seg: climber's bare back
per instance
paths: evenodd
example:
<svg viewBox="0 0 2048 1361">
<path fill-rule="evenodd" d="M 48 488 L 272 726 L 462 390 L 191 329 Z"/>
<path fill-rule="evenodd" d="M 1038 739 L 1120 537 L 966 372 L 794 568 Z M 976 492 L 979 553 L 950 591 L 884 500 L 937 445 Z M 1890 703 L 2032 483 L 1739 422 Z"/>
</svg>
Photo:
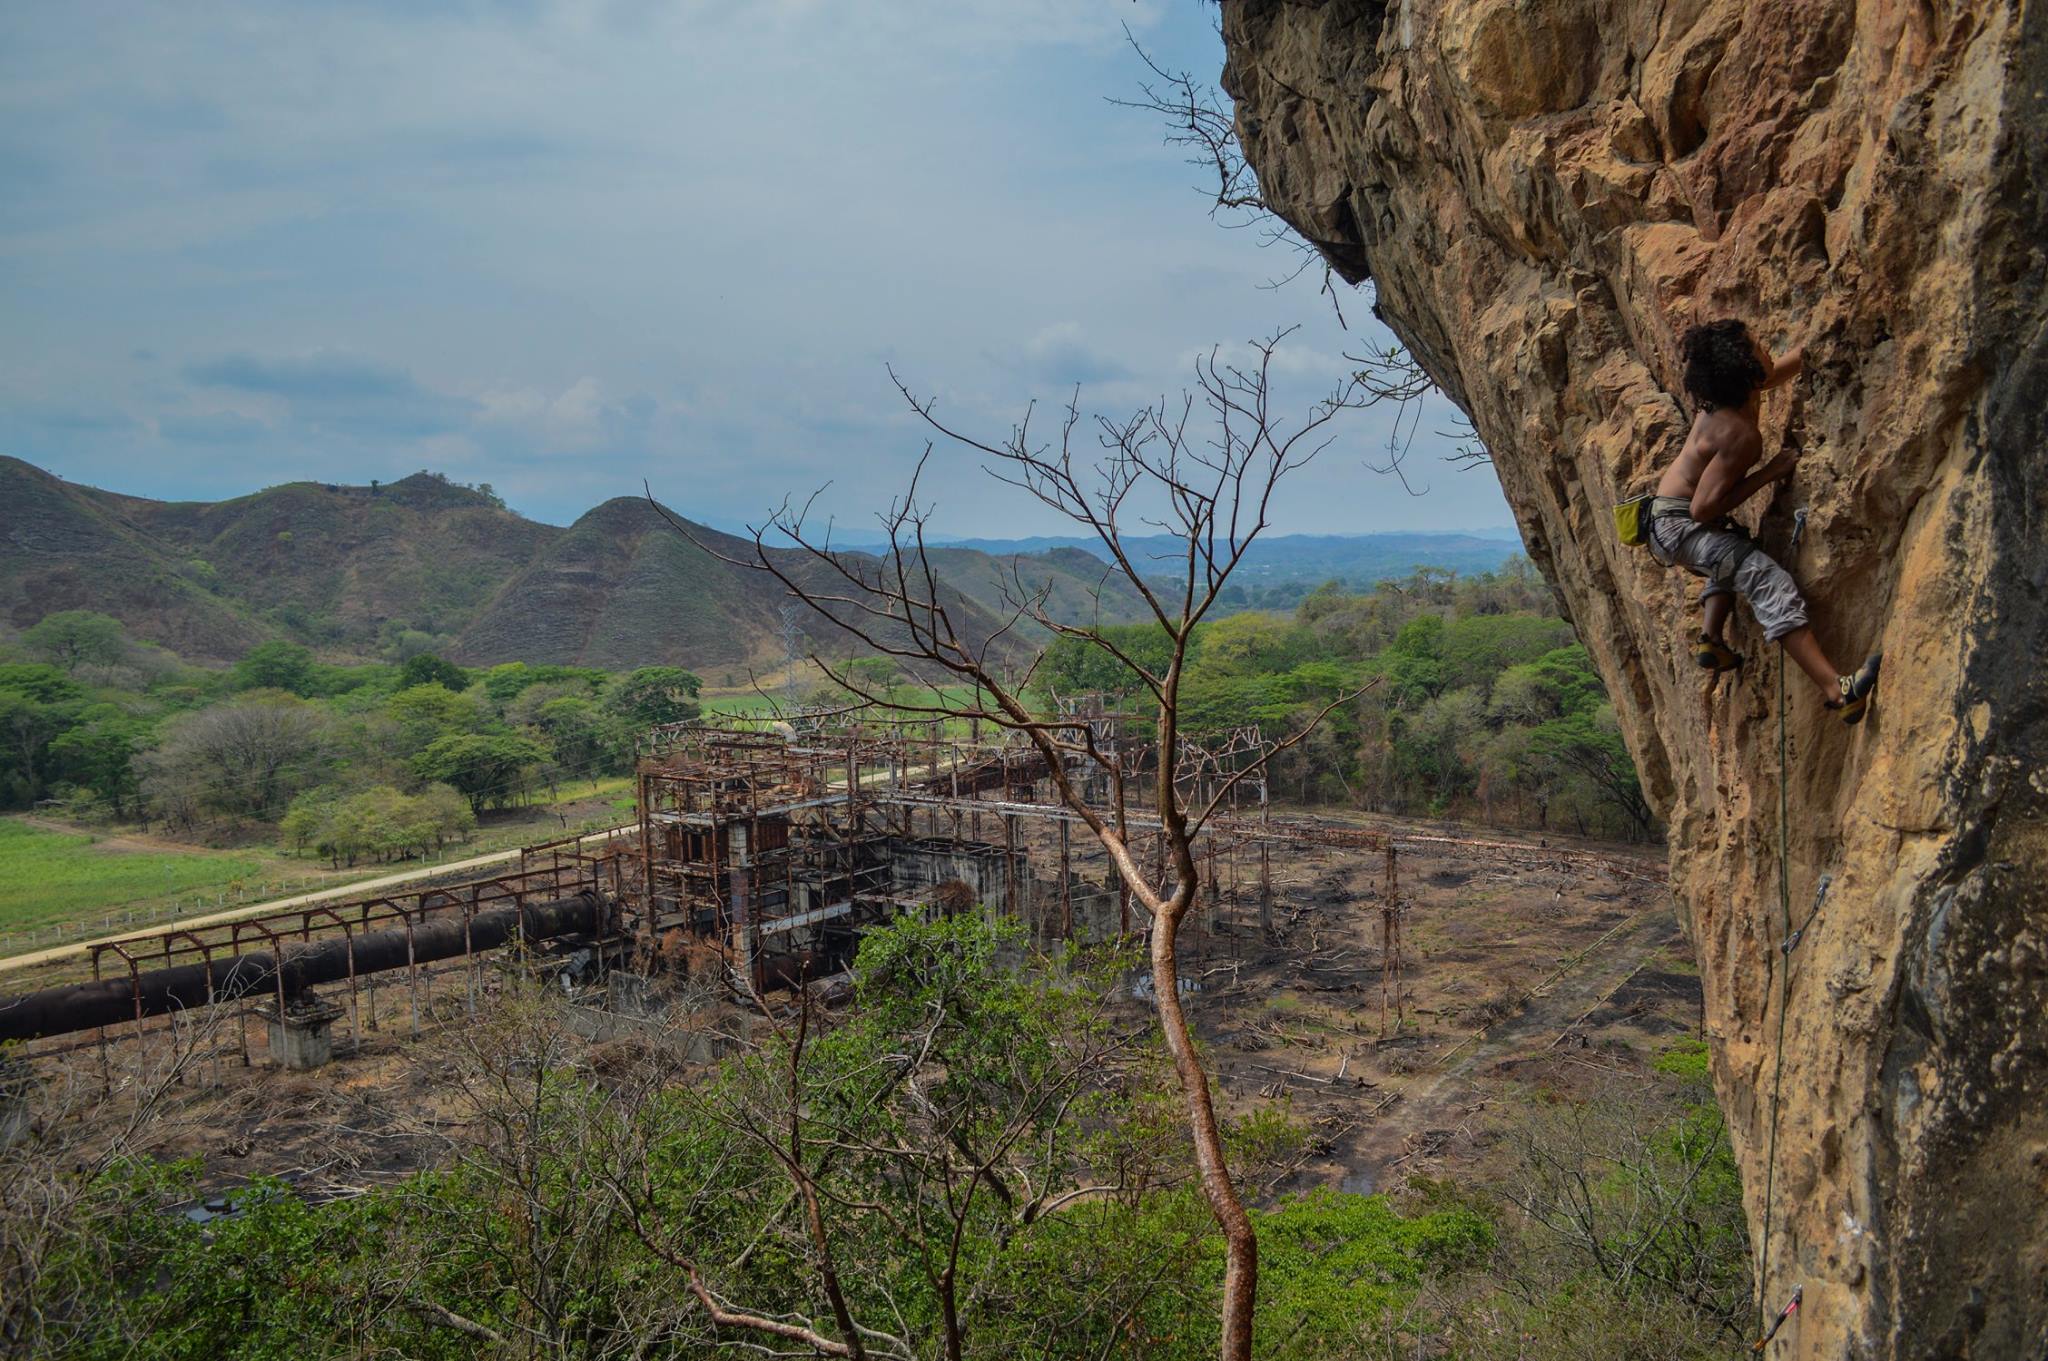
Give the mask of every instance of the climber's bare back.
<svg viewBox="0 0 2048 1361">
<path fill-rule="evenodd" d="M 1761 454 L 1761 440 L 1753 414 L 1743 410 L 1717 409 L 1698 413 L 1678 456 L 1665 471 L 1655 491 L 1658 496 L 1681 497 L 1689 501 L 1714 500 L 1740 483 Z M 1704 486 L 1707 497 L 1698 497 Z"/>
</svg>

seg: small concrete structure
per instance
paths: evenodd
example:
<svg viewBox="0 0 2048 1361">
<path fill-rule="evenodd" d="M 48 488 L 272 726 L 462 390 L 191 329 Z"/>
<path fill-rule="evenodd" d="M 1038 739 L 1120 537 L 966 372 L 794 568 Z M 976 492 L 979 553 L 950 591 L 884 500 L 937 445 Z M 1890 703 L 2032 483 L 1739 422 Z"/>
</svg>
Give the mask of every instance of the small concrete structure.
<svg viewBox="0 0 2048 1361">
<path fill-rule="evenodd" d="M 27 1137 L 32 1127 L 32 1115 L 28 1099 L 35 1082 L 31 1065 L 18 1059 L 0 1057 L 0 1150 L 11 1148 Z"/>
<path fill-rule="evenodd" d="M 606 1002 L 607 1008 L 618 1015 L 639 1018 L 658 1016 L 666 1011 L 671 1001 L 670 991 L 660 978 L 616 967 L 608 974 Z"/>
<path fill-rule="evenodd" d="M 344 1014 L 339 1006 L 309 993 L 286 1001 L 281 1013 L 276 1003 L 259 1004 L 254 1010 L 266 1020 L 270 1053 L 275 1061 L 288 1069 L 309 1071 L 323 1066 L 333 1058 L 332 1024 Z"/>
</svg>

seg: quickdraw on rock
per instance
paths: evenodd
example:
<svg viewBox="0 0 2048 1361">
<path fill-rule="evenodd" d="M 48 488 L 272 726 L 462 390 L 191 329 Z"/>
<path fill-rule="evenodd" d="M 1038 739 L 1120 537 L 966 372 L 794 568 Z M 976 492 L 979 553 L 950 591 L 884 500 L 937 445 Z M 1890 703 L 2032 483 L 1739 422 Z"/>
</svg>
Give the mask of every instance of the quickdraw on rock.
<svg viewBox="0 0 2048 1361">
<path fill-rule="evenodd" d="M 1789 934 L 1781 946 L 1781 953 L 1789 956 L 1820 914 L 1832 880 L 1832 875 L 1824 873 L 1820 876 L 1813 906 L 1805 920 Z"/>
<path fill-rule="evenodd" d="M 1787 1319 L 1797 1312 L 1803 1299 L 1803 1284 L 1794 1287 L 1791 1297 L 1767 1330 L 1751 1347 L 1750 1352 L 1760 1354 L 1775 1337 Z"/>
</svg>

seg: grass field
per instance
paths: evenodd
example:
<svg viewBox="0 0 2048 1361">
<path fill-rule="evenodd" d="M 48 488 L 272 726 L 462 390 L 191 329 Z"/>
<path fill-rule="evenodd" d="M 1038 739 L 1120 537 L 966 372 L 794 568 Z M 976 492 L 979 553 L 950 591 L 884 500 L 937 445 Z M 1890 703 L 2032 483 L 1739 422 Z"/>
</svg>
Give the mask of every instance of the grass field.
<svg viewBox="0 0 2048 1361">
<path fill-rule="evenodd" d="M 743 721 L 748 723 L 772 721 L 777 708 L 784 703 L 779 697 L 748 692 L 704 697 L 702 704 L 705 719 L 714 721 L 719 719 Z M 927 714 L 878 706 L 871 715 L 879 721 L 926 718 Z M 950 685 L 941 688 L 940 693 L 948 703 L 965 704 L 974 696 L 972 686 Z M 934 702 L 931 692 L 906 686 L 897 697 L 902 702 L 924 706 Z M 969 725 L 963 720 L 949 720 L 945 725 L 946 735 L 964 738 L 969 734 Z"/>
<path fill-rule="evenodd" d="M 564 783 L 559 790 L 560 797 L 555 803 L 536 803 L 528 807 L 487 814 L 475 833 L 464 844 L 449 847 L 448 858 L 459 859 L 498 850 L 516 849 L 573 834 L 606 829 L 632 821 L 635 792 L 634 776 L 624 775 L 593 780 L 583 779 Z M 405 866 L 401 863 L 375 867 L 373 872 L 386 873 Z M 613 816 L 622 806 L 627 816 Z"/>
<path fill-rule="evenodd" d="M 24 819 L 0 818 L 0 954 L 125 928 L 154 925 L 193 914 L 349 883 L 617 826 L 633 821 L 633 778 L 621 776 L 563 784 L 558 801 L 487 814 L 476 832 L 427 861 L 364 862 L 336 870 L 324 858 L 265 843 L 223 850 L 168 844 L 159 837 L 141 837 L 118 825 L 105 828 L 41 825 Z"/>
<path fill-rule="evenodd" d="M 773 698 L 757 694 L 748 693 L 704 698 L 702 705 L 705 717 L 754 718 L 770 718 L 777 703 Z"/>
<path fill-rule="evenodd" d="M 167 852 L 122 849 L 90 834 L 52 831 L 13 819 L 0 819 L 0 933 L 10 934 L 50 924 L 96 921 L 116 903 L 123 912 L 142 910 L 198 895 L 230 892 L 263 872 L 266 858 L 246 853 L 199 850 Z"/>
</svg>

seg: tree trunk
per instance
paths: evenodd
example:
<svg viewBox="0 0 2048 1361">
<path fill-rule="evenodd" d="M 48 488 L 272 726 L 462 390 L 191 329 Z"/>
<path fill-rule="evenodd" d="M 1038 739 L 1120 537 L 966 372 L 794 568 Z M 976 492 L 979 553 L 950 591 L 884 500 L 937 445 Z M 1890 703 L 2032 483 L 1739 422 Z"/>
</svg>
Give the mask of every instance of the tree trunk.
<svg viewBox="0 0 2048 1361">
<path fill-rule="evenodd" d="M 1195 894 L 1191 876 L 1154 920 L 1150 952 L 1156 1009 L 1185 1101 L 1201 1185 L 1225 1241 L 1226 1265 L 1222 1306 L 1220 1354 L 1224 1361 L 1250 1361 L 1257 1276 L 1257 1245 L 1252 1223 L 1230 1176 L 1209 1079 L 1196 1053 L 1180 999 L 1177 930 Z"/>
</svg>

